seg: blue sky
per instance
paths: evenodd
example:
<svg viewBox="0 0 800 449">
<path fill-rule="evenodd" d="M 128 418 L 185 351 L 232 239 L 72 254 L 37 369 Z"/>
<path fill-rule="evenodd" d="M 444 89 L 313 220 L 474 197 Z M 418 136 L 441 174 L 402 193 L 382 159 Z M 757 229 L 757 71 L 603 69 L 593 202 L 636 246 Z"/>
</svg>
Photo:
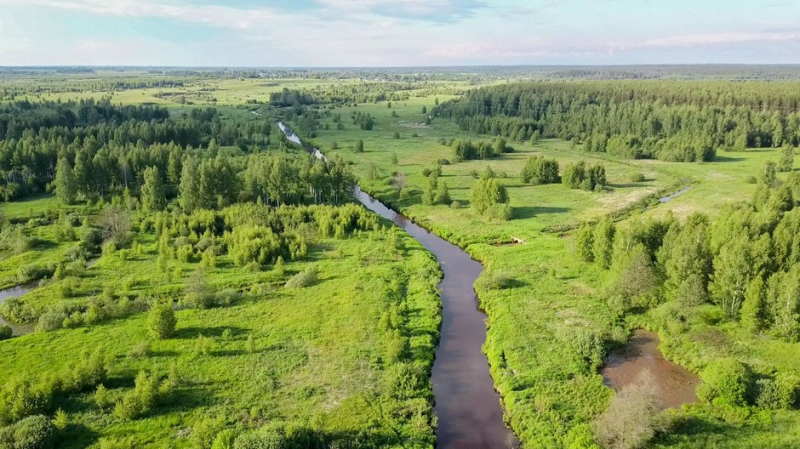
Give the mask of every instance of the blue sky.
<svg viewBox="0 0 800 449">
<path fill-rule="evenodd" d="M 800 0 L 377 0 L 70 0 L 0 0 L 0 65 L 142 65 L 294 67 L 299 66 L 383 66 L 537 64 L 746 63 L 800 63 Z"/>
</svg>

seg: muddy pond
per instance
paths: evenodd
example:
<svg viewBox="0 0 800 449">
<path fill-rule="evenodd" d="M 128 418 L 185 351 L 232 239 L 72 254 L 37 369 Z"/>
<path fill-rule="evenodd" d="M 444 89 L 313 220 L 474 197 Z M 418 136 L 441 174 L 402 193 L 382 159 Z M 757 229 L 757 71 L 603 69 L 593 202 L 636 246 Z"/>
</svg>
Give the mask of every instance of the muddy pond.
<svg viewBox="0 0 800 449">
<path fill-rule="evenodd" d="M 636 330 L 628 344 L 611 352 L 604 367 L 601 371 L 605 384 L 617 391 L 629 384 L 634 382 L 639 375 L 645 371 L 650 371 L 657 386 L 657 394 L 661 408 L 678 408 L 685 403 L 692 403 L 697 401 L 695 390 L 700 381 L 697 375 L 676 364 L 665 359 L 658 347 L 660 343 L 658 336 L 652 332 L 641 330 Z"/>
</svg>

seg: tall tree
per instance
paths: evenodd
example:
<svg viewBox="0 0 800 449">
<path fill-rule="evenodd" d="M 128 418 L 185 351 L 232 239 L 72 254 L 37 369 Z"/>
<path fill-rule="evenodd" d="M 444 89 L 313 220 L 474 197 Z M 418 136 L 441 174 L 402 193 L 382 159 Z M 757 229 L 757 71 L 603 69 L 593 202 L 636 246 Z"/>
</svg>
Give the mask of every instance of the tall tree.
<svg viewBox="0 0 800 449">
<path fill-rule="evenodd" d="M 145 169 L 143 173 L 143 184 L 141 190 L 141 197 L 140 199 L 142 210 L 147 213 L 164 210 L 166 203 L 166 197 L 164 188 L 158 168 L 154 166 Z"/>
<path fill-rule="evenodd" d="M 78 191 L 78 186 L 76 177 L 71 166 L 66 158 L 62 157 L 58 162 L 56 172 L 56 194 L 61 203 L 67 205 L 73 204 L 76 200 Z"/>
<path fill-rule="evenodd" d="M 193 157 L 189 157 L 183 164 L 179 189 L 180 193 L 180 200 L 181 206 L 185 212 L 191 212 L 201 207 L 199 170 L 197 161 Z"/>
</svg>

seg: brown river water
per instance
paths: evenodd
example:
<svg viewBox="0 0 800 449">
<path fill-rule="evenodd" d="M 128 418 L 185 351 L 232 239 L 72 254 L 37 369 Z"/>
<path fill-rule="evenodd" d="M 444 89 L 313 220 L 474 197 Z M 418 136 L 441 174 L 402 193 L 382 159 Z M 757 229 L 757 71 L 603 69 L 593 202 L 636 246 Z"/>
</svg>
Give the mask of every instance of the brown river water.
<svg viewBox="0 0 800 449">
<path fill-rule="evenodd" d="M 700 381 L 697 375 L 676 364 L 665 359 L 658 348 L 660 341 L 657 334 L 642 330 L 636 330 L 628 344 L 611 352 L 607 360 L 607 364 L 601 371 L 605 384 L 617 391 L 623 387 L 635 381 L 638 375 L 645 371 L 650 371 L 657 386 L 656 393 L 662 408 L 680 408 L 681 404 L 696 402 L 697 398 L 695 390 Z"/>
<path fill-rule="evenodd" d="M 499 449 L 519 446 L 516 437 L 504 424 L 499 395 L 494 389 L 487 358 L 481 350 L 486 338 L 486 316 L 479 310 L 473 285 L 483 270 L 482 265 L 474 260 L 457 246 L 450 243 L 414 223 L 355 187 L 356 198 L 369 209 L 399 226 L 436 256 L 444 274 L 440 287 L 443 306 L 441 336 L 432 372 L 432 380 L 435 399 L 435 410 L 438 420 L 437 449 Z M 290 140 L 300 144 L 300 139 L 281 124 L 281 128 Z M 314 154 L 319 158 L 325 158 L 317 149 Z"/>
</svg>

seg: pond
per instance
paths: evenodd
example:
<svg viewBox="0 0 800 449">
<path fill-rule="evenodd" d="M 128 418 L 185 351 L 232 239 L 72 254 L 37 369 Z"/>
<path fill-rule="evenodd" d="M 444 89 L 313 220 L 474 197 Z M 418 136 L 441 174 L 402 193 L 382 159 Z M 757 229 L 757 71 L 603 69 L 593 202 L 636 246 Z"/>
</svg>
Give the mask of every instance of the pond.
<svg viewBox="0 0 800 449">
<path fill-rule="evenodd" d="M 657 334 L 643 330 L 636 330 L 628 344 L 611 352 L 604 367 L 601 371 L 605 384 L 617 391 L 623 387 L 634 382 L 642 372 L 649 370 L 657 386 L 657 397 L 662 408 L 680 408 L 681 404 L 697 402 L 695 390 L 700 381 L 697 375 L 676 364 L 665 359 L 658 347 L 660 342 Z"/>
</svg>

